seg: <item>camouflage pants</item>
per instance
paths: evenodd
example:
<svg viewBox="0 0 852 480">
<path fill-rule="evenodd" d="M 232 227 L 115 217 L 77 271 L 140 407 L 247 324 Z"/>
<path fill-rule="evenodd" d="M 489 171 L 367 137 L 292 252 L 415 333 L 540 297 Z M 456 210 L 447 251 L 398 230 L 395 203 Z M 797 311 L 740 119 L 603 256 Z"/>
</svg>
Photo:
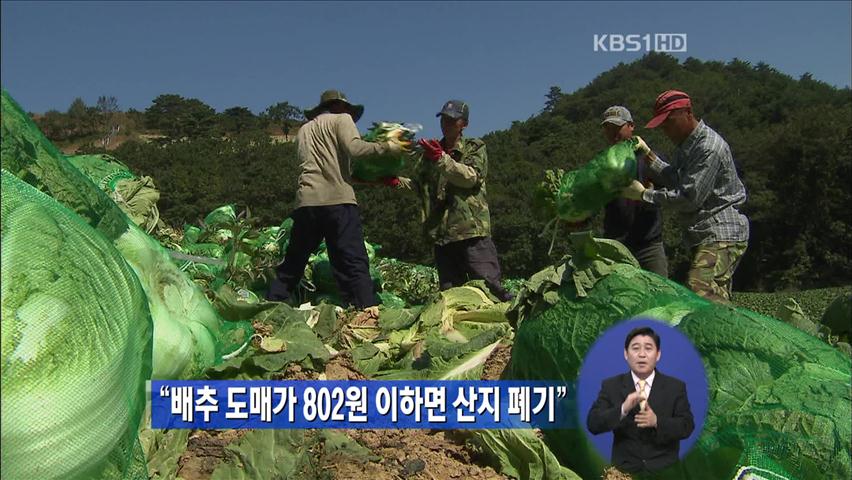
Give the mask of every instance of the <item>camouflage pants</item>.
<svg viewBox="0 0 852 480">
<path fill-rule="evenodd" d="M 731 295 L 732 279 L 734 272 L 739 264 L 747 248 L 747 243 L 743 242 L 730 243 L 722 242 L 698 246 L 695 252 L 688 275 L 687 282 L 688 287 L 700 296 L 712 301 L 730 303 Z"/>
</svg>

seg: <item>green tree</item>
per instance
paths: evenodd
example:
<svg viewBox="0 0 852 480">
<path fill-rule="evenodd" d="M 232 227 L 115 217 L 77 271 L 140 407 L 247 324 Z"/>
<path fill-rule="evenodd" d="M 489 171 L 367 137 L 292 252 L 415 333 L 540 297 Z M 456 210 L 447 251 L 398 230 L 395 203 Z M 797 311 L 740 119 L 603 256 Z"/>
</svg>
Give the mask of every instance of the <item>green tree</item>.
<svg viewBox="0 0 852 480">
<path fill-rule="evenodd" d="M 82 119 L 86 116 L 88 107 L 84 101 L 81 97 L 78 97 L 73 100 L 66 113 L 70 117 L 75 120 Z"/>
<path fill-rule="evenodd" d="M 239 134 L 250 131 L 255 130 L 259 128 L 259 120 L 247 107 L 233 107 L 226 110 L 220 115 L 219 122 L 222 131 L 227 134 Z"/>
<path fill-rule="evenodd" d="M 544 107 L 543 112 L 551 112 L 555 107 L 558 101 L 563 95 L 560 87 L 556 86 L 551 86 L 549 91 L 546 96 L 547 100 Z"/>
<path fill-rule="evenodd" d="M 264 113 L 264 117 L 274 124 L 279 126 L 288 138 L 293 128 L 301 124 L 304 120 L 304 112 L 299 108 L 290 104 L 286 101 L 277 103 L 267 108 Z"/>
<path fill-rule="evenodd" d="M 214 109 L 197 99 L 191 98 L 186 99 L 177 94 L 166 94 L 156 97 L 145 112 L 145 123 L 148 128 L 159 130 L 170 140 L 174 141 L 188 139 L 207 137 L 215 135 L 216 114 Z"/>
<path fill-rule="evenodd" d="M 82 98 L 77 97 L 72 102 L 67 111 L 69 131 L 67 139 L 89 136 L 96 131 L 96 117 L 94 109 L 86 105 Z"/>
<path fill-rule="evenodd" d="M 67 140 L 68 136 L 69 125 L 68 116 L 56 110 L 49 110 L 43 115 L 35 119 L 35 121 L 46 137 L 55 142 Z"/>
</svg>

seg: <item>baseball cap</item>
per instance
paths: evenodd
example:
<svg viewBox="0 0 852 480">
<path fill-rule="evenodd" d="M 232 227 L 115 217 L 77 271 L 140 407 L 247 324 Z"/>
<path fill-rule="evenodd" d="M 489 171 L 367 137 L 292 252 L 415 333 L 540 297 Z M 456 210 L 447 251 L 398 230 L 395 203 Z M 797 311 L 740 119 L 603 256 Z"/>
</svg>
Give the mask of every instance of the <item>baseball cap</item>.
<svg viewBox="0 0 852 480">
<path fill-rule="evenodd" d="M 468 121 L 469 117 L 469 107 L 464 101 L 458 100 L 449 100 L 444 105 L 440 112 L 436 113 L 436 117 L 446 115 L 453 118 L 462 118 Z"/>
<path fill-rule="evenodd" d="M 672 111 L 683 108 L 691 108 L 691 100 L 688 94 L 684 92 L 676 90 L 667 90 L 657 97 L 654 108 L 654 117 L 646 124 L 646 128 L 655 128 L 665 121 Z"/>
<path fill-rule="evenodd" d="M 611 123 L 618 126 L 624 125 L 626 123 L 633 122 L 632 116 L 628 109 L 622 106 L 612 106 L 607 108 L 603 115 L 603 120 L 600 125 Z"/>
</svg>

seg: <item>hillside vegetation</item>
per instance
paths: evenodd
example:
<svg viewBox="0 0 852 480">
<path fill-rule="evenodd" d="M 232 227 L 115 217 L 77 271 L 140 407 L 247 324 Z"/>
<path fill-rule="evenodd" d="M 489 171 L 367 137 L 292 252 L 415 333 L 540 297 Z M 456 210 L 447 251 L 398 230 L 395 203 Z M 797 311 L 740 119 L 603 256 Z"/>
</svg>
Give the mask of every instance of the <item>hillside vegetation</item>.
<svg viewBox="0 0 852 480">
<path fill-rule="evenodd" d="M 630 107 L 639 128 L 650 118 L 655 96 L 672 87 L 691 93 L 697 115 L 727 139 L 750 197 L 744 211 L 752 221 L 750 247 L 735 277 L 735 290 L 755 291 L 826 287 L 850 284 L 852 269 L 848 246 L 852 243 L 849 208 L 852 203 L 852 92 L 814 80 L 809 74 L 795 80 L 762 63 L 754 65 L 742 61 L 706 62 L 690 58 L 681 63 L 669 55 L 651 54 L 629 64 L 620 64 L 592 80 L 587 86 L 566 95 L 553 86 L 539 115 L 485 136 L 489 158 L 488 192 L 497 247 L 507 276 L 526 277 L 565 253 L 566 243 L 558 237 L 551 256 L 547 254 L 551 239 L 540 235 L 547 221 L 532 215 L 532 193 L 548 168 L 576 169 L 606 146 L 599 127 L 600 114 L 608 105 L 619 104 Z M 272 115 L 265 111 L 266 124 L 241 106 L 218 114 L 198 100 L 163 94 L 141 115 L 143 124 L 164 131 L 164 141 L 147 143 L 128 141 L 111 152 L 138 174 L 153 176 L 163 195 L 159 206 L 164 220 L 173 225 L 196 223 L 205 213 L 226 202 L 249 208 L 253 216 L 264 224 L 277 224 L 292 211 L 298 173 L 294 144 L 273 142 L 262 126 L 268 126 Z M 367 239 L 383 246 L 382 254 L 418 263 L 431 262 L 431 247 L 420 235 L 417 200 L 413 194 L 379 187 L 359 187 L 359 198 Z M 682 280 L 688 265 L 688 250 L 681 244 L 681 233 L 667 215 L 664 235 L 672 277 Z M 658 132 L 636 129 L 654 149 L 668 157 L 675 147 Z M 295 122 L 292 112 L 277 112 L 276 122 Z"/>
</svg>

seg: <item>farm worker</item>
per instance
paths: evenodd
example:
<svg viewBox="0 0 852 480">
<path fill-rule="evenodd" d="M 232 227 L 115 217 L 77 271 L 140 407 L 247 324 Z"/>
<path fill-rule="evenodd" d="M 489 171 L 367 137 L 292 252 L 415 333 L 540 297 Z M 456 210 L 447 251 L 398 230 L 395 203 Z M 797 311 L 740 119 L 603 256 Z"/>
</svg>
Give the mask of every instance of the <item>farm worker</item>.
<svg viewBox="0 0 852 480">
<path fill-rule="evenodd" d="M 481 139 L 463 136 L 463 131 L 469 124 L 469 106 L 461 100 L 449 100 L 438 113 L 443 139 L 421 139 L 419 143 L 423 149 L 423 170 L 416 184 L 425 201 L 424 216 L 424 227 L 427 235 L 434 244 L 434 253 L 441 290 L 461 285 L 470 280 L 483 279 L 492 293 L 502 301 L 508 301 L 513 297 L 501 284 L 501 271 L 496 248 L 491 238 L 491 222 L 488 204 L 486 198 L 487 156 L 485 143 Z"/>
<path fill-rule="evenodd" d="M 606 204 L 604 218 L 604 237 L 617 240 L 625 245 L 634 255 L 642 268 L 664 277 L 668 276 L 668 266 L 662 238 L 662 213 L 659 205 L 644 202 L 618 198 Z M 635 126 L 630 111 L 622 106 L 611 106 L 604 111 L 601 125 L 605 139 L 612 145 L 630 139 L 633 135 Z M 654 173 L 645 167 L 640 159 L 637 175 L 644 186 L 651 186 Z"/>
<path fill-rule="evenodd" d="M 740 210 L 747 197 L 746 190 L 737 173 L 729 146 L 722 137 L 694 115 L 689 94 L 676 90 L 668 90 L 657 97 L 654 109 L 654 117 L 647 123 L 646 128 L 660 127 L 664 134 L 677 146 L 671 164 L 662 161 L 641 141 L 639 148 L 644 152 L 647 165 L 660 179 L 662 188 L 647 188 L 635 179 L 621 194 L 628 199 L 639 200 L 677 211 L 679 223 L 685 228 L 685 238 L 694 252 L 687 282 L 690 289 L 708 299 L 727 303 L 731 300 L 732 277 L 746 250 L 749 236 L 749 220 Z"/>
<path fill-rule="evenodd" d="M 265 298 L 272 301 L 288 301 L 294 293 L 301 279 L 310 256 L 324 239 L 327 245 L 332 272 L 344 303 L 365 311 L 372 316 L 378 317 L 378 301 L 369 272 L 369 262 L 363 236 L 357 201 L 351 183 L 351 159 L 374 154 L 400 154 L 402 146 L 393 142 L 373 143 L 362 140 L 354 123 L 363 115 L 364 106 L 350 103 L 342 91 L 329 90 L 322 93 L 319 104 L 314 108 L 305 112 L 308 122 L 301 127 L 296 137 L 297 153 L 301 169 L 296 197 L 296 208 L 292 215 L 294 223 L 284 260 L 276 269 L 276 276 L 271 283 Z"/>
</svg>

